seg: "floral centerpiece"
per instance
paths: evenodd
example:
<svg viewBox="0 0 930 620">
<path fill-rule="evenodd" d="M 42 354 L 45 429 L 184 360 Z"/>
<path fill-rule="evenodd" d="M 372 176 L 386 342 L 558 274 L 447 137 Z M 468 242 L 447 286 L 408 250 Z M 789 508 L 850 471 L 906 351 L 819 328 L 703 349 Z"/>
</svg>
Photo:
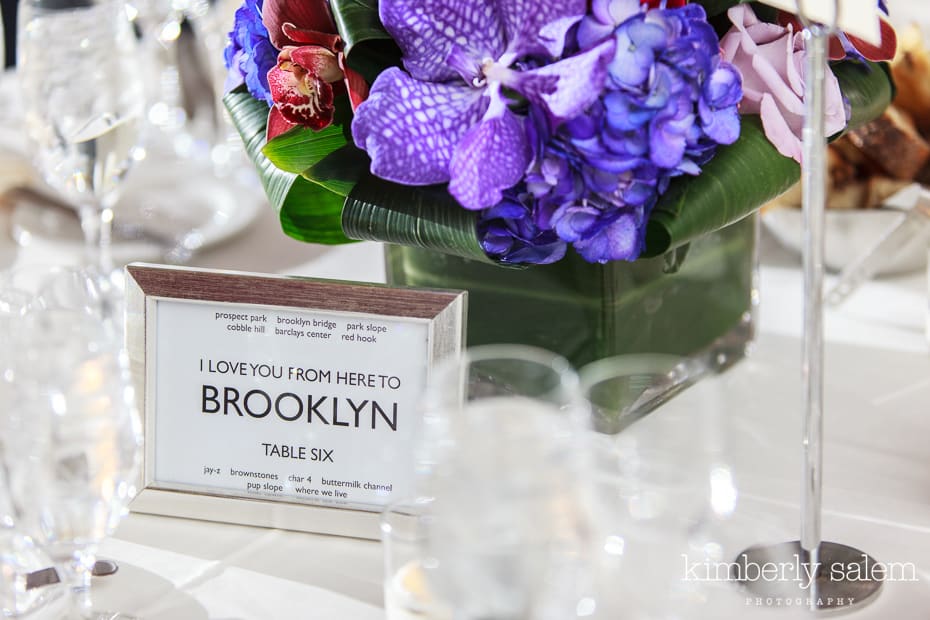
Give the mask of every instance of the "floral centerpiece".
<svg viewBox="0 0 930 620">
<path fill-rule="evenodd" d="M 688 270 L 681 259 L 714 276 L 740 282 L 734 295 L 741 299 L 721 313 L 718 294 L 707 309 L 717 313 L 712 322 L 745 318 L 750 288 L 751 228 L 743 219 L 798 181 L 804 88 L 804 40 L 795 16 L 733 0 L 247 0 L 237 13 L 225 57 L 231 78 L 226 103 L 286 233 L 307 242 L 339 243 L 361 238 L 399 244 L 388 264 L 394 282 L 469 288 L 472 292 L 471 343 L 490 340 L 526 341 L 558 349 L 579 362 L 626 349 L 695 351 L 727 331 L 719 324 L 682 339 L 670 316 L 656 330 L 644 330 L 639 320 L 655 323 L 658 311 L 647 311 L 658 303 L 696 310 L 694 291 L 712 289 L 704 276 L 682 296 L 682 280 L 669 280 L 680 298 L 649 298 L 671 272 Z M 827 128 L 832 135 L 874 118 L 889 104 L 894 89 L 882 65 L 894 52 L 894 32 L 883 25 L 881 47 L 837 35 L 828 79 Z M 580 312 L 573 325 L 564 322 L 578 300 L 633 330 L 619 338 L 615 328 L 595 319 L 590 337 L 577 337 L 577 327 L 592 323 L 590 313 Z M 516 285 L 537 295 L 532 303 L 506 297 Z M 654 332 L 667 342 L 637 342 L 636 332 Z M 535 325 L 533 335 L 518 336 L 514 322 Z M 501 266 L 546 265 L 520 271 L 500 269 Z"/>
</svg>

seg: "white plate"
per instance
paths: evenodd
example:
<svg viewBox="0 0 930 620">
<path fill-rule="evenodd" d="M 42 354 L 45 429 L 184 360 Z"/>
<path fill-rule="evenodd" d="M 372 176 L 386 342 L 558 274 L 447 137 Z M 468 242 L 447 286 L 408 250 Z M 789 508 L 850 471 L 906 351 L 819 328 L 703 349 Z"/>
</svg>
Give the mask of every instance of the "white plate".
<svg viewBox="0 0 930 620">
<path fill-rule="evenodd" d="M 165 148 L 153 144 L 146 158 L 128 173 L 119 202 L 114 210 L 114 260 L 120 264 L 136 260 L 159 261 L 165 259 L 165 248 L 182 239 L 192 249 L 203 249 L 229 240 L 247 228 L 268 204 L 253 170 L 232 171 L 228 177 L 218 178 L 207 161 L 168 155 Z M 0 192 L 18 186 L 26 186 L 54 195 L 32 167 L 25 149 L 26 140 L 17 99 L 18 90 L 14 74 L 8 71 L 0 73 Z M 13 210 L 9 223 L 12 234 L 18 242 L 51 242 L 64 253 L 81 252 L 83 239 L 76 213 L 23 202 Z"/>
<path fill-rule="evenodd" d="M 827 268 L 832 271 L 839 271 L 869 250 L 886 232 L 904 218 L 907 205 L 893 205 L 895 208 L 855 209 L 827 209 L 825 216 L 825 238 L 824 261 Z M 777 240 L 785 247 L 800 253 L 802 246 L 803 219 L 800 207 L 779 206 L 763 210 L 762 222 Z M 897 254 L 888 257 L 884 265 L 879 268 L 876 275 L 890 275 L 908 273 L 926 268 L 928 251 L 926 246 L 912 244 L 902 248 Z"/>
</svg>

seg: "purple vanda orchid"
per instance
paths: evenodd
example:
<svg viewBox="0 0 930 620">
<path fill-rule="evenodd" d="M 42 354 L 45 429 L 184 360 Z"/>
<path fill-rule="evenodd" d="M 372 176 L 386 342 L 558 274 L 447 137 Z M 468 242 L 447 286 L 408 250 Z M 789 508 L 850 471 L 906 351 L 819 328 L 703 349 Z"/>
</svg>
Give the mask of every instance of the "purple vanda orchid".
<svg viewBox="0 0 930 620">
<path fill-rule="evenodd" d="M 372 157 L 371 172 L 379 177 L 406 185 L 425 185 L 449 182 L 449 192 L 467 209 L 477 210 L 493 206 L 501 200 L 504 191 L 521 181 L 533 155 L 523 119 L 511 109 L 504 89 L 521 94 L 531 106 L 540 106 L 552 128 L 578 115 L 597 99 L 606 78 L 606 66 L 615 52 L 612 38 L 578 55 L 555 61 L 562 53 L 566 32 L 585 14 L 586 0 L 381 0 L 380 20 L 402 50 L 405 71 L 395 67 L 382 72 L 372 86 L 369 99 L 358 108 L 352 126 L 354 142 Z"/>
</svg>

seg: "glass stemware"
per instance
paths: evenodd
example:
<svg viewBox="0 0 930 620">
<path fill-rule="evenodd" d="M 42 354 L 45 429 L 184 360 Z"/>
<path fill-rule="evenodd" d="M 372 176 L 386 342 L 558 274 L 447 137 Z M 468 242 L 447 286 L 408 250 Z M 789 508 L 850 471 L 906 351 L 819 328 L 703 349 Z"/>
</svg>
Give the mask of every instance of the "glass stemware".
<svg viewBox="0 0 930 620">
<path fill-rule="evenodd" d="M 137 0 L 133 5 L 138 12 L 136 21 L 139 25 L 144 45 L 144 50 L 154 78 L 146 85 L 152 90 L 149 94 L 149 108 L 147 113 L 149 120 L 154 127 L 170 135 L 182 132 L 189 119 L 183 105 L 181 72 L 178 60 L 179 47 L 186 0 Z"/>
<path fill-rule="evenodd" d="M 16 439 L 5 443 L 4 457 L 11 496 L 17 517 L 54 560 L 60 578 L 70 591 L 70 616 L 74 619 L 122 617 L 93 611 L 89 585 L 99 543 L 115 529 L 134 493 L 141 443 L 141 434 L 126 362 L 114 324 L 101 318 L 94 277 L 71 270 L 55 270 L 36 283 L 30 308 L 9 335 L 17 356 L 7 361 L 3 379 L 9 405 L 0 418 L 4 437 Z"/>
<path fill-rule="evenodd" d="M 113 211 L 124 176 L 141 152 L 139 148 L 145 101 L 142 68 L 137 51 L 137 43 L 124 2 L 120 0 L 26 0 L 19 6 L 17 66 L 27 131 L 33 148 L 35 165 L 48 183 L 78 208 L 89 264 L 93 265 L 105 280 L 113 274 L 110 246 Z"/>
</svg>

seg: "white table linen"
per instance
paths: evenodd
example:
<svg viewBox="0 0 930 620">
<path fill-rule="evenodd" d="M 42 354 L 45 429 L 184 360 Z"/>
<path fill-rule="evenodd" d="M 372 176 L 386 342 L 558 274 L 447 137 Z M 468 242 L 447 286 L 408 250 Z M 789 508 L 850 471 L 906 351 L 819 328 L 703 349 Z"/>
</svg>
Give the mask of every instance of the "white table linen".
<svg viewBox="0 0 930 620">
<path fill-rule="evenodd" d="M 930 607 L 930 356 L 924 333 L 927 303 L 927 274 L 917 274 L 868 282 L 841 307 L 827 310 L 825 488 L 824 537 L 860 547 L 884 562 L 913 562 L 919 568 L 919 583 L 889 582 L 877 603 L 849 616 L 857 619 L 926 618 Z M 147 620 L 267 620 L 293 618 L 328 620 L 383 618 L 380 544 L 374 542 L 131 513 L 101 553 L 120 562 L 118 574 L 96 580 L 101 606 L 125 611 Z M 751 356 L 717 379 L 726 383 L 732 432 L 737 438 L 732 455 L 740 496 L 739 518 L 733 524 L 733 549 L 760 542 L 759 532 L 768 531 L 769 542 L 797 537 L 800 487 L 800 365 L 801 279 L 798 258 L 766 240 L 760 277 L 759 337 Z M 267 208 L 247 231 L 230 241 L 193 256 L 191 266 L 369 281 L 385 280 L 382 247 L 371 242 L 326 248 L 286 239 L 272 211 Z M 66 260 L 59 247 L 39 242 L 21 250 L 0 243 L 0 262 L 5 265 Z M 749 607 L 762 617 L 787 617 L 783 611 Z"/>
</svg>

